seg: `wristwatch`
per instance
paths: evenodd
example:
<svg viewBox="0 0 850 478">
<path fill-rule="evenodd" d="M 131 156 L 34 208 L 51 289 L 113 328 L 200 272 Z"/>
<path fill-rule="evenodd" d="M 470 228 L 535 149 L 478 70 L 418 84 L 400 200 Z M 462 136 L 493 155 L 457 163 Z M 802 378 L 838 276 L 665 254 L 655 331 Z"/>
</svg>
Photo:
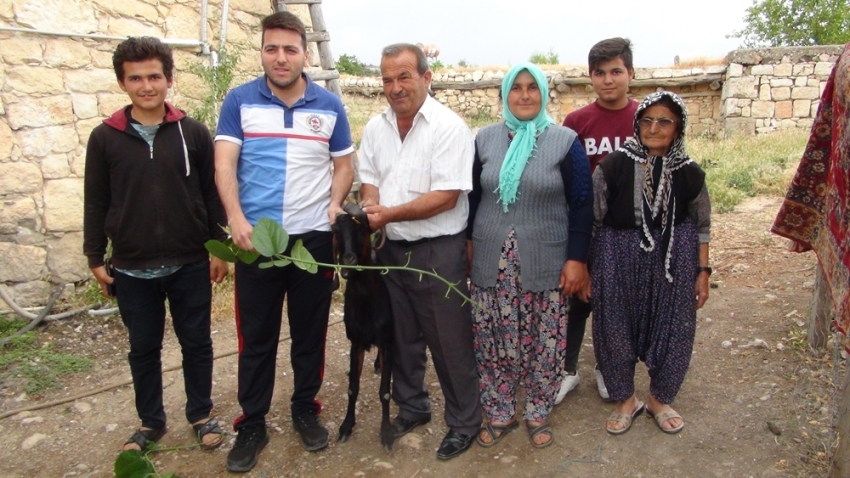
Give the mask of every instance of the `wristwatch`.
<svg viewBox="0 0 850 478">
<path fill-rule="evenodd" d="M 701 266 L 697 268 L 698 275 L 699 274 L 703 272 L 707 272 L 709 276 L 713 273 L 712 268 L 708 266 Z"/>
</svg>

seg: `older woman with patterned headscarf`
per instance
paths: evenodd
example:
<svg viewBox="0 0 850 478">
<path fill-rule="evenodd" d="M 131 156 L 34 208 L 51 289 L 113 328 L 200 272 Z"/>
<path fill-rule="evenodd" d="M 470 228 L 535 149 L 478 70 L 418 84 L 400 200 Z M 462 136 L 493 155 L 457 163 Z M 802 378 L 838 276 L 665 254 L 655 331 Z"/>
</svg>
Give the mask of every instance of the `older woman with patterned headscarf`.
<svg viewBox="0 0 850 478">
<path fill-rule="evenodd" d="M 662 91 L 648 95 L 638 107 L 635 120 L 635 138 L 602 160 L 593 175 L 595 232 L 591 249 L 593 337 L 595 355 L 612 400 L 617 403 L 605 426 L 609 433 L 617 435 L 628 431 L 634 418 L 646 410 L 664 433 L 678 433 L 684 426 L 683 418 L 670 407 L 683 383 L 691 357 L 696 326 L 696 312 L 708 298 L 710 214 L 710 203 L 703 170 L 687 156 L 684 146 L 687 113 L 683 101 L 673 93 Z M 639 359 L 645 361 L 650 377 L 650 389 L 645 403 L 636 397 L 634 384 L 635 364 Z"/>
<path fill-rule="evenodd" d="M 532 445 L 541 449 L 554 441 L 547 419 L 560 385 L 566 344 L 566 330 L 569 294 L 577 294 L 586 301 L 590 292 L 586 262 L 592 228 L 592 196 L 589 161 L 573 130 L 558 125 L 547 115 L 548 81 L 543 72 L 534 64 L 524 63 L 512 68 L 504 78 L 501 88 L 504 121 L 482 128 L 477 135 L 469 218 L 469 228 L 475 348 L 481 383 L 481 401 L 488 419 L 476 439 L 482 447 L 493 446 L 518 425 L 516 390 L 521 384 L 526 392 L 522 418 L 526 423 Z"/>
</svg>

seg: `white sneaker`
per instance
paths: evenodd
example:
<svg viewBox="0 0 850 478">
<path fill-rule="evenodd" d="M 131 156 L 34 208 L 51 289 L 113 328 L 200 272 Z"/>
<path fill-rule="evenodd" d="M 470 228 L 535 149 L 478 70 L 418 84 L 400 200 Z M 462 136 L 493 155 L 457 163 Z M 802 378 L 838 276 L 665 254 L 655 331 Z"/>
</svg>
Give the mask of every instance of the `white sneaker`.
<svg viewBox="0 0 850 478">
<path fill-rule="evenodd" d="M 600 396 L 603 400 L 611 400 L 609 395 L 601 372 L 596 365 L 594 372 L 597 384 L 598 391 Z"/>
<path fill-rule="evenodd" d="M 572 375 L 564 371 L 564 377 L 562 381 L 562 384 L 558 393 L 555 400 L 555 405 L 560 404 L 564 399 L 567 394 L 578 386 L 580 378 L 576 371 L 576 373 Z"/>
</svg>

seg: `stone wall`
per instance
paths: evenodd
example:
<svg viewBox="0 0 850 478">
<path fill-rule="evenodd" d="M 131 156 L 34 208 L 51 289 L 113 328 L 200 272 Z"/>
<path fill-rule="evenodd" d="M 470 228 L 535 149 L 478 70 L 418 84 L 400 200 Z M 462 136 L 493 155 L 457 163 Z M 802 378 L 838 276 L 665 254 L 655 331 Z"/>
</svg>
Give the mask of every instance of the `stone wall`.
<svg viewBox="0 0 850 478">
<path fill-rule="evenodd" d="M 83 189 L 85 149 L 90 131 L 111 113 L 128 103 L 127 96 L 118 88 L 110 60 L 118 40 L 89 39 L 41 34 L 0 31 L 0 218 L 0 284 L 21 306 L 43 303 L 50 293 L 51 283 L 74 283 L 91 277 L 82 249 Z M 148 35 L 166 39 L 200 40 L 201 16 L 199 0 L 64 0 L 47 4 L 39 0 L 0 0 L 0 26 L 72 33 L 91 33 L 114 36 Z M 261 73 L 257 54 L 260 38 L 260 19 L 272 12 L 269 0 L 231 0 L 227 26 L 227 45 L 244 50 L 237 74 L 239 80 Z M 188 111 L 207 91 L 200 78 L 184 71 L 191 64 L 210 61 L 200 47 L 174 47 L 177 73 L 169 100 Z M 222 0 L 210 0 L 206 28 L 211 48 L 219 44 Z M 310 25 L 306 5 L 290 8 Z M 0 300 L 0 311 L 6 307 Z"/>
</svg>

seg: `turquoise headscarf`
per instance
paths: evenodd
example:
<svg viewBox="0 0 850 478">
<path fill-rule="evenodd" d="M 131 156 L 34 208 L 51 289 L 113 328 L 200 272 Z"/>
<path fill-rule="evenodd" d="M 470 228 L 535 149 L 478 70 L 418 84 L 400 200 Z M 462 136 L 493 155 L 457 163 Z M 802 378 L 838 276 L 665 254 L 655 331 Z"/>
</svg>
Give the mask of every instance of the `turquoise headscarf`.
<svg viewBox="0 0 850 478">
<path fill-rule="evenodd" d="M 537 136 L 543 132 L 549 125 L 556 122 L 546 112 L 549 94 L 548 85 L 548 80 L 542 70 L 534 64 L 525 62 L 512 67 L 507 73 L 503 80 L 501 87 L 502 105 L 502 114 L 505 120 L 505 124 L 514 135 L 501 168 L 499 176 L 499 185 L 496 191 L 502 203 L 504 212 L 508 212 L 508 206 L 516 202 L 519 183 L 523 171 L 534 150 Z M 517 119 L 510 111 L 508 103 L 508 96 L 516 78 L 523 71 L 528 71 L 534 79 L 537 84 L 541 94 L 541 109 L 534 118 L 524 121 Z"/>
</svg>

